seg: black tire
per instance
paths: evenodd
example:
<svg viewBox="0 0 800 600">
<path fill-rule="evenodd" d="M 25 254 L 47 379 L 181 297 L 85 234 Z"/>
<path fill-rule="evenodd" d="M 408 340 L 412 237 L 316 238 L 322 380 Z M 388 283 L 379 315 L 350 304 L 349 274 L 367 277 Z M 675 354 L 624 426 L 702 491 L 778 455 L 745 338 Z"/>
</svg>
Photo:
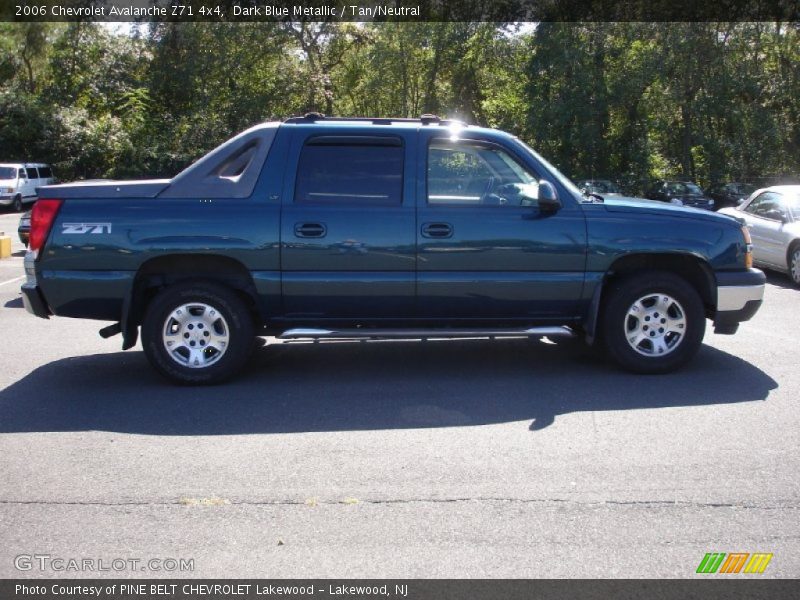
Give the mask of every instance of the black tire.
<svg viewBox="0 0 800 600">
<path fill-rule="evenodd" d="M 22 199 L 20 195 L 16 195 L 14 199 L 13 204 L 13 208 L 14 212 L 22 212 L 24 207 L 23 208 L 23 204 Z"/>
<path fill-rule="evenodd" d="M 800 287 L 800 242 L 795 242 L 790 249 L 788 253 L 789 275 L 795 286 Z"/>
<path fill-rule="evenodd" d="M 187 385 L 205 385 L 221 383 L 235 375 L 246 363 L 253 349 L 254 327 L 251 315 L 242 299 L 231 289 L 215 283 L 203 281 L 188 281 L 175 284 L 161 291 L 148 306 L 142 326 L 142 340 L 145 353 L 152 366 L 161 374 L 176 383 Z M 199 344 L 205 344 L 204 338 L 192 338 L 191 345 L 195 345 L 194 339 L 198 339 L 196 348 L 190 349 L 181 338 L 190 332 L 176 334 L 176 342 L 185 349 L 185 353 L 180 355 L 181 348 L 172 352 L 167 351 L 165 338 L 168 325 L 177 328 L 177 323 L 172 317 L 174 311 L 182 309 L 186 305 L 194 305 L 191 310 L 200 311 L 201 316 L 193 315 L 192 319 L 217 319 L 211 327 L 218 327 L 226 340 L 223 352 L 209 346 L 200 349 Z M 210 361 L 207 366 L 190 367 L 188 353 L 197 350 L 203 361 Z M 198 325 L 191 335 L 198 335 L 203 326 Z M 202 334 L 209 335 L 209 325 Z M 205 311 L 215 317 L 204 316 Z"/>
<path fill-rule="evenodd" d="M 703 340 L 706 324 L 703 302 L 696 290 L 685 280 L 669 272 L 656 271 L 629 276 L 612 283 L 607 292 L 601 317 L 602 339 L 608 352 L 619 365 L 632 372 L 650 374 L 671 372 L 685 364 L 696 354 Z M 665 302 L 662 306 L 669 305 L 669 314 L 654 312 L 660 310 L 656 304 L 648 304 L 657 301 L 658 295 L 672 299 L 672 303 Z M 629 311 L 639 312 L 634 309 L 634 304 L 645 297 L 645 302 L 638 305 L 643 317 L 629 316 Z M 638 336 L 654 336 L 656 341 L 663 343 L 659 347 L 646 337 L 637 343 L 631 341 Z M 682 314 L 684 326 L 679 325 Z M 670 323 L 676 331 L 671 333 Z M 666 327 L 666 333 L 658 327 Z M 646 324 L 643 315 L 648 315 Z M 656 354 L 660 349 L 664 354 Z M 662 319 L 668 323 L 662 325 Z"/>
</svg>

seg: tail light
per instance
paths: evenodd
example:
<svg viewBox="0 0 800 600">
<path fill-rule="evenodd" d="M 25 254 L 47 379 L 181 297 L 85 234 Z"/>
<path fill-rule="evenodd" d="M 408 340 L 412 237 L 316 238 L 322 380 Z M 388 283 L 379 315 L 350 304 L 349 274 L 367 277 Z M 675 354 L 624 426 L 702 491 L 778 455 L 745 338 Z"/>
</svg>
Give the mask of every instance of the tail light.
<svg viewBox="0 0 800 600">
<path fill-rule="evenodd" d="M 747 226 L 742 226 L 742 232 L 744 237 L 745 245 L 745 265 L 748 269 L 753 267 L 753 257 L 752 253 L 753 247 L 750 232 Z"/>
<path fill-rule="evenodd" d="M 38 199 L 34 205 L 31 215 L 31 226 L 29 242 L 29 247 L 31 251 L 38 252 L 44 245 L 63 201 L 60 199 Z"/>
</svg>

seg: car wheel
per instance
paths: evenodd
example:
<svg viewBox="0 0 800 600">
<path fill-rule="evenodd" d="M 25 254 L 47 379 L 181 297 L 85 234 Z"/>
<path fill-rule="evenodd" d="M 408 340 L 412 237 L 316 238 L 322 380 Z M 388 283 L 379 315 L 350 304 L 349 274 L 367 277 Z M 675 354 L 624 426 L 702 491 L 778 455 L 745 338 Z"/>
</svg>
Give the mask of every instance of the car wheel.
<svg viewBox="0 0 800 600">
<path fill-rule="evenodd" d="M 244 366 L 253 349 L 254 327 L 251 315 L 242 299 L 232 290 L 214 283 L 199 281 L 178 283 L 167 288 L 158 294 L 148 307 L 142 326 L 142 340 L 146 356 L 157 371 L 176 383 L 192 385 L 216 384 L 230 378 Z"/>
<path fill-rule="evenodd" d="M 800 243 L 796 243 L 792 249 L 790 255 L 790 275 L 795 285 L 800 287 Z"/>
<path fill-rule="evenodd" d="M 696 290 L 683 279 L 668 272 L 653 272 L 628 277 L 611 284 L 602 316 L 603 339 L 610 355 L 625 369 L 639 373 L 665 373 L 677 369 L 693 357 L 701 345 L 705 330 L 705 317 L 703 303 Z"/>
<path fill-rule="evenodd" d="M 23 204 L 22 199 L 20 195 L 16 195 L 14 199 L 13 204 L 13 210 L 16 212 L 22 212 L 23 208 Z"/>
</svg>

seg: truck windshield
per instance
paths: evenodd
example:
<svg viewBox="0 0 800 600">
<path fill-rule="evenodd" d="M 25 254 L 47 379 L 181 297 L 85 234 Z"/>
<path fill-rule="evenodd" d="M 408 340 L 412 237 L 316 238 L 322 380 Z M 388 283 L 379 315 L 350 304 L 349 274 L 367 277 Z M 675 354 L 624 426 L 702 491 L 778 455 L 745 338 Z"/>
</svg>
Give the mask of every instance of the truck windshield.
<svg viewBox="0 0 800 600">
<path fill-rule="evenodd" d="M 518 138 L 514 138 L 520 145 L 524 149 L 547 168 L 553 176 L 577 198 L 583 198 L 583 195 L 579 188 L 568 178 L 556 168 L 524 142 Z"/>
<path fill-rule="evenodd" d="M 16 168 L 10 167 L 0 167 L 0 179 L 16 179 Z"/>
</svg>

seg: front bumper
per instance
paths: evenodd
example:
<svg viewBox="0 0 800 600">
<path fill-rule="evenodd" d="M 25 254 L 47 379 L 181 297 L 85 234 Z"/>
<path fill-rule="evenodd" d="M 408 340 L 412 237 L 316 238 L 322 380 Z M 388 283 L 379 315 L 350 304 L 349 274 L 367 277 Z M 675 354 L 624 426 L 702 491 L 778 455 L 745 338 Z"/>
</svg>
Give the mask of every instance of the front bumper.
<svg viewBox="0 0 800 600">
<path fill-rule="evenodd" d="M 730 334 L 735 333 L 738 328 L 739 323 L 751 319 L 756 313 L 762 304 L 765 287 L 766 278 L 764 273 L 757 269 L 749 269 L 745 271 L 729 272 L 720 272 L 716 273 L 717 281 L 717 311 L 714 319 L 715 333 Z"/>
</svg>

